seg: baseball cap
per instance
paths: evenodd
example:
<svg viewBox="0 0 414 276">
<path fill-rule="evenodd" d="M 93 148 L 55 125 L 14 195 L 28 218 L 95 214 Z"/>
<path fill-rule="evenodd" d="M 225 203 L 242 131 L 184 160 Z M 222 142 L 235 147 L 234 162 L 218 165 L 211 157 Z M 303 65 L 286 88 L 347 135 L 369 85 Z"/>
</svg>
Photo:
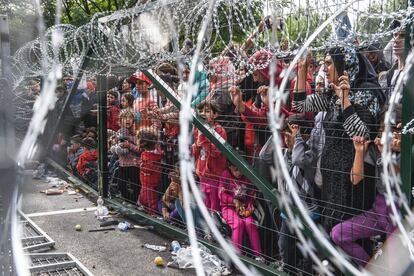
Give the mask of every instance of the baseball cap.
<svg viewBox="0 0 414 276">
<path fill-rule="evenodd" d="M 134 83 L 136 83 L 138 79 L 139 80 L 143 81 L 150 85 L 152 84 L 152 81 L 140 71 L 133 74 L 133 75 L 129 77 L 129 80 Z"/>
</svg>

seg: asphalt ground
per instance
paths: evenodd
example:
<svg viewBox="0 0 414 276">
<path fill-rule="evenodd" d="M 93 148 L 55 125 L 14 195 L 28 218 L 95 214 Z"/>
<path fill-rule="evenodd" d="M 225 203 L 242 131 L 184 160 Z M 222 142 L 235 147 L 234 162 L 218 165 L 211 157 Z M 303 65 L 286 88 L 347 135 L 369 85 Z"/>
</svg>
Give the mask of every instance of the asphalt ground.
<svg viewBox="0 0 414 276">
<path fill-rule="evenodd" d="M 103 276 L 116 275 L 195 275 L 194 269 L 182 270 L 166 267 L 162 268 L 156 267 L 153 262 L 156 256 L 161 256 L 167 261 L 171 260 L 171 252 L 157 252 L 141 247 L 146 243 L 158 245 L 170 244 L 171 240 L 162 237 L 148 230 L 138 229 L 133 229 L 123 232 L 119 230 L 103 232 L 87 232 L 91 229 L 98 229 L 100 222 L 94 217 L 94 211 L 84 211 L 83 209 L 97 206 L 85 197 L 79 198 L 81 194 L 71 195 L 65 192 L 61 195 L 46 195 L 40 191 L 50 188 L 50 184 L 43 180 L 31 180 L 25 185 L 22 211 L 27 214 L 35 214 L 30 218 L 56 242 L 55 248 L 46 252 L 69 252 L 74 256 L 95 275 Z M 66 211 L 81 208 L 79 212 L 59 214 L 38 214 L 43 212 Z M 82 231 L 75 231 L 75 224 L 81 224 Z"/>
</svg>

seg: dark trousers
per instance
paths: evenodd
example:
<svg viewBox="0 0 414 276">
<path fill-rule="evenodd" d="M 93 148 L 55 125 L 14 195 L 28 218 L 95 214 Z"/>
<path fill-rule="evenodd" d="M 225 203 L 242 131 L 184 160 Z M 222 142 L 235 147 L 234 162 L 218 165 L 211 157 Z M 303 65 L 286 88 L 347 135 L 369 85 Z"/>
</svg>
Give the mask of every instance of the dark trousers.
<svg viewBox="0 0 414 276">
<path fill-rule="evenodd" d="M 283 219 L 281 224 L 279 240 L 278 243 L 281 257 L 284 264 L 284 271 L 289 274 L 296 275 L 300 271 L 312 272 L 312 261 L 308 258 L 304 258 L 300 250 L 297 246 L 297 238 L 295 234 L 291 232 L 288 226 L 286 219 Z"/>
<path fill-rule="evenodd" d="M 139 169 L 140 168 L 131 166 L 129 167 L 119 167 L 118 172 L 118 188 L 121 194 L 122 199 L 136 204 L 140 190 Z"/>
</svg>

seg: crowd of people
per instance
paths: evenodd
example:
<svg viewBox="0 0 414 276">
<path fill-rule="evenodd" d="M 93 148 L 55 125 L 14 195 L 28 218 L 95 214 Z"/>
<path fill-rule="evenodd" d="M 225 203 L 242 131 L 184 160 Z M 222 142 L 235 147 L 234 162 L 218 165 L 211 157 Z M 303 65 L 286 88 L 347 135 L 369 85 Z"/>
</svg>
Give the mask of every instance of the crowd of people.
<svg viewBox="0 0 414 276">
<path fill-rule="evenodd" d="M 295 65 L 295 75 L 290 75 L 286 102 L 280 109 L 286 121 L 279 131 L 284 143 L 284 155 L 289 172 L 312 219 L 324 228 L 333 242 L 349 255 L 357 265 L 366 266 L 373 253 L 371 238 L 379 235 L 383 238 L 392 233 L 391 212 L 385 201 L 385 189 L 381 177 L 381 136 L 386 108 L 397 79 L 404 67 L 404 31 L 396 21 L 394 35 L 391 41 L 392 51 L 385 53 L 380 43 L 360 43 L 332 46 L 324 53 L 309 52 Z M 96 81 L 91 77 L 75 90 L 66 109 L 63 104 L 73 82 L 73 76 L 65 77 L 63 86 L 56 89 L 57 103 L 53 116 L 64 112 L 52 147 L 53 155 L 78 175 L 93 185 L 97 182 L 97 93 L 106 93 L 108 166 L 111 196 L 135 204 L 150 215 L 158 215 L 168 222 L 185 225 L 185 216 L 178 164 L 179 111 L 144 73 L 139 71 L 123 78 L 114 78 L 112 88 L 107 91 L 96 91 Z M 242 44 L 232 43 L 216 57 L 204 62 L 204 67 L 197 70 L 194 83 L 198 90 L 192 101 L 192 106 L 205 123 L 254 167 L 260 176 L 264 177 L 278 189 L 289 194 L 286 184 L 271 177 L 271 169 L 274 165 L 271 135 L 267 117 L 270 105 L 269 92 L 271 81 L 278 87 L 281 83 L 284 70 L 289 65 L 290 57 L 277 58 L 267 49 L 251 51 L 252 41 L 266 28 L 262 21 L 257 30 Z M 208 136 L 194 127 L 191 148 L 195 166 L 195 173 L 205 205 L 227 231 L 236 250 L 240 253 L 248 251 L 261 263 L 280 257 L 286 272 L 312 271 L 312 262 L 298 251 L 295 234 L 290 228 L 290 219 L 284 212 L 278 211 L 270 215 L 275 223 L 265 227 L 259 222 L 258 203 L 265 198 L 252 182 L 243 175 L 241 168 L 229 161 Z M 182 68 L 173 62 L 161 62 L 154 70 L 172 90 L 177 98 L 181 98 L 189 76 L 191 64 L 187 61 Z M 401 138 L 401 106 L 397 106 L 393 127 L 392 151 L 399 157 Z M 205 229 L 198 208 L 193 207 L 197 226 L 206 239 L 212 236 Z M 277 233 L 276 244 L 265 242 L 270 232 Z M 191 54 L 192 41 L 186 41 L 182 54 Z M 279 210 L 268 202 L 264 210 Z M 271 70 L 270 60 L 276 60 L 275 70 Z M 277 251 L 272 257 L 268 250 L 269 246 Z M 400 169 L 397 161 L 395 169 Z"/>
</svg>

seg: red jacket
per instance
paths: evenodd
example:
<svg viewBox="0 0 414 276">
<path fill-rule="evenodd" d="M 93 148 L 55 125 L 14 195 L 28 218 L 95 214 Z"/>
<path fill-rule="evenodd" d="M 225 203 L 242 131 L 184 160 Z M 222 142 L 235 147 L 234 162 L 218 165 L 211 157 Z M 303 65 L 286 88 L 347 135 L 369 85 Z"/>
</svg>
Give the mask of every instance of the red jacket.
<svg viewBox="0 0 414 276">
<path fill-rule="evenodd" d="M 195 141 L 192 147 L 192 153 L 196 161 L 196 173 L 199 177 L 203 177 L 215 179 L 219 179 L 222 173 L 226 167 L 226 158 L 220 151 L 207 137 L 200 133 L 198 129 L 195 129 L 194 132 Z M 219 124 L 215 122 L 214 129 L 224 140 L 227 140 L 227 135 L 225 129 Z M 200 145 L 201 146 L 197 146 L 197 140 Z"/>
<path fill-rule="evenodd" d="M 154 150 L 150 151 L 146 150 L 141 153 L 140 166 L 140 179 L 141 185 L 146 186 L 155 187 L 159 185 L 161 181 L 162 168 L 161 163 L 164 154 L 162 150 L 158 148 Z"/>
<path fill-rule="evenodd" d="M 90 170 L 87 167 L 88 162 L 97 160 L 97 150 L 95 149 L 91 150 L 85 150 L 79 157 L 79 159 L 76 167 L 81 176 L 83 176 Z"/>
<path fill-rule="evenodd" d="M 114 105 L 110 106 L 109 106 L 107 110 L 107 129 L 110 129 L 114 131 L 118 131 L 120 127 L 119 124 L 119 115 L 120 109 L 118 106 Z"/>
<path fill-rule="evenodd" d="M 257 108 L 253 105 L 249 106 L 245 105 L 245 110 L 243 114 L 245 116 L 246 120 L 261 128 L 266 128 L 268 125 L 268 119 L 267 114 L 269 111 L 268 107 L 262 104 L 262 105 L 259 109 Z M 286 106 L 285 105 L 281 107 L 281 113 L 285 115 L 287 117 L 295 113 L 288 111 Z"/>
</svg>

